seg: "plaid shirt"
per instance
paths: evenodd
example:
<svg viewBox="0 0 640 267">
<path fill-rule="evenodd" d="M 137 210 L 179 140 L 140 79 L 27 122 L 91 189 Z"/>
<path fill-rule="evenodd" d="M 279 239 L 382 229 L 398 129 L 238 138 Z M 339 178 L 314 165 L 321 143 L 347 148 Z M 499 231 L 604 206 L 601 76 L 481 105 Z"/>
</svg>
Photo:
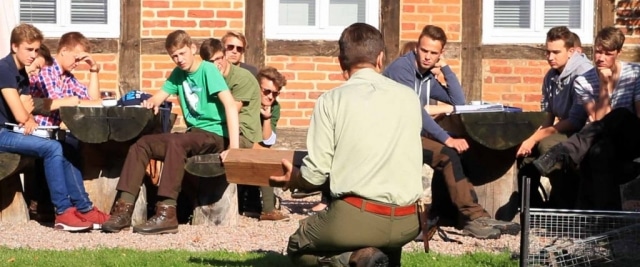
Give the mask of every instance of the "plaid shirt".
<svg viewBox="0 0 640 267">
<path fill-rule="evenodd" d="M 640 77 L 640 65 L 635 63 L 621 62 L 621 72 L 617 83 L 611 96 L 611 109 L 621 108 L 625 108 L 635 113 L 635 102 L 640 101 L 640 83 L 637 82 Z M 599 97 L 599 79 L 597 69 L 593 67 L 593 69 L 579 76 L 576 79 L 575 89 L 578 96 L 578 101 L 582 104 L 590 102 L 595 102 Z"/>
<path fill-rule="evenodd" d="M 54 59 L 53 65 L 43 67 L 38 75 L 30 77 L 30 94 L 35 98 L 42 98 L 59 99 L 71 96 L 76 96 L 81 99 L 90 99 L 87 87 L 78 81 L 72 73 L 68 72 L 64 72 L 58 62 Z M 57 110 L 51 112 L 50 116 L 35 115 L 34 118 L 37 123 L 41 126 L 58 126 L 61 122 L 59 113 Z"/>
</svg>

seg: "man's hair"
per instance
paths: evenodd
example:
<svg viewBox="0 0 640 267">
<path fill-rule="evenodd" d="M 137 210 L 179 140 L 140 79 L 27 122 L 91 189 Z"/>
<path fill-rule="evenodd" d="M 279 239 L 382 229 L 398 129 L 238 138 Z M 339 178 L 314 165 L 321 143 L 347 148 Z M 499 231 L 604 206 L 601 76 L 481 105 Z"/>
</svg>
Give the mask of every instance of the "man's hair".
<svg viewBox="0 0 640 267">
<path fill-rule="evenodd" d="M 398 56 L 401 56 L 407 53 L 416 49 L 418 45 L 418 42 L 414 41 L 408 41 L 410 42 L 406 42 L 402 47 Z"/>
<path fill-rule="evenodd" d="M 582 47 L 581 40 L 580 38 L 576 33 L 572 32 L 572 35 L 574 39 L 574 42 L 573 47 L 580 48 Z"/>
<path fill-rule="evenodd" d="M 42 33 L 39 29 L 32 25 L 23 23 L 13 28 L 11 33 L 10 40 L 10 45 L 19 45 L 23 42 L 32 43 L 36 41 L 42 42 L 44 38 Z"/>
<path fill-rule="evenodd" d="M 41 45 L 39 49 L 39 56 L 43 57 L 45 61 L 45 65 L 48 66 L 54 65 L 53 64 L 54 60 L 51 54 L 50 50 L 46 45 L 42 44 Z"/>
<path fill-rule="evenodd" d="M 228 31 L 221 39 L 222 43 L 225 44 L 228 38 L 233 37 L 238 38 L 243 44 L 244 49 L 245 47 L 245 52 L 247 47 L 247 42 L 246 38 L 241 32 L 233 31 Z"/>
<path fill-rule="evenodd" d="M 188 33 L 183 30 L 178 30 L 171 32 L 167 37 L 165 43 L 165 49 L 169 52 L 176 51 L 174 50 L 180 49 L 186 46 L 191 46 L 193 43 L 191 38 Z"/>
<path fill-rule="evenodd" d="M 422 30 L 422 31 L 418 39 L 418 43 L 423 37 L 428 37 L 433 40 L 442 42 L 442 47 L 444 47 L 445 46 L 447 42 L 447 38 L 445 33 L 443 29 L 440 27 L 433 25 L 426 25 Z"/>
<path fill-rule="evenodd" d="M 199 51 L 200 57 L 204 60 L 208 60 L 216 53 L 220 51 L 224 52 L 224 48 L 221 41 L 218 39 L 214 38 L 211 38 L 204 40 L 200 47 Z"/>
<path fill-rule="evenodd" d="M 339 46 L 339 59 L 340 65 L 343 70 L 348 70 L 358 65 L 365 64 L 371 64 L 376 66 L 378 56 L 384 49 L 384 44 L 383 37 L 380 31 L 374 27 L 365 23 L 354 23 L 346 28 L 342 33 L 338 42 Z"/>
<path fill-rule="evenodd" d="M 558 26 L 551 28 L 547 33 L 546 42 L 553 42 L 559 40 L 565 41 L 564 42 L 564 46 L 567 50 L 568 49 L 575 47 L 575 37 L 576 35 L 572 32 L 565 26 Z"/>
<path fill-rule="evenodd" d="M 596 48 L 600 47 L 607 51 L 621 51 L 625 40 L 624 34 L 618 29 L 614 27 L 610 26 L 602 29 L 598 32 L 594 42 L 594 47 Z"/>
<path fill-rule="evenodd" d="M 89 53 L 91 49 L 90 43 L 86 37 L 80 32 L 69 32 L 62 35 L 58 43 L 57 53 L 59 53 L 63 48 L 72 49 L 79 45 L 82 46 L 85 52 Z"/>
<path fill-rule="evenodd" d="M 286 86 L 287 81 L 285 77 L 275 68 L 270 66 L 266 66 L 259 71 L 256 76 L 259 82 L 263 78 L 272 81 L 276 87 L 281 91 L 282 87 Z"/>
</svg>

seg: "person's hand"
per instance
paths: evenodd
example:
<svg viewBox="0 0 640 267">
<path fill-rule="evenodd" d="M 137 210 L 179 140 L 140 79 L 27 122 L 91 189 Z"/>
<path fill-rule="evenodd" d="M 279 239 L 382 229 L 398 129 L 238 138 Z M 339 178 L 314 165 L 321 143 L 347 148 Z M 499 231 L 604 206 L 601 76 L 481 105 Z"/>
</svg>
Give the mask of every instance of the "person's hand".
<svg viewBox="0 0 640 267">
<path fill-rule="evenodd" d="M 220 154 L 221 163 L 222 161 L 223 163 L 226 158 L 228 154 L 229 150 L 228 149 L 223 151 Z"/>
<path fill-rule="evenodd" d="M 610 84 L 612 81 L 613 74 L 610 68 L 598 68 L 598 73 L 600 80 L 603 84 Z"/>
<path fill-rule="evenodd" d="M 31 95 L 20 95 L 20 99 L 24 107 L 29 114 L 31 114 L 35 107 L 33 99 Z"/>
<path fill-rule="evenodd" d="M 19 125 L 24 129 L 23 135 L 30 135 L 38 126 L 38 124 L 32 119 L 34 118 L 30 118 L 24 123 Z"/>
<path fill-rule="evenodd" d="M 529 138 L 530 139 L 526 139 L 520 146 L 516 154 L 516 157 L 525 157 L 531 155 L 532 150 L 536 143 L 535 141 Z"/>
<path fill-rule="evenodd" d="M 445 142 L 445 145 L 456 150 L 458 153 L 462 153 L 466 151 L 469 147 L 469 146 L 466 140 L 461 138 L 453 138 L 449 137 Z"/>
<path fill-rule="evenodd" d="M 158 108 L 154 103 L 150 101 L 144 100 L 141 104 L 142 107 L 149 109 L 153 109 L 154 115 L 158 113 L 159 109 Z"/>
<path fill-rule="evenodd" d="M 297 175 L 298 169 L 293 167 L 292 163 L 288 160 L 286 159 L 282 159 L 282 163 L 283 167 L 285 170 L 285 174 L 281 176 L 270 176 L 270 180 L 274 186 L 279 187 L 283 187 L 283 190 L 286 190 L 291 179 L 292 175 Z"/>
<path fill-rule="evenodd" d="M 439 69 L 445 67 L 447 64 L 444 59 L 444 57 L 442 54 L 439 59 L 435 64 L 434 66 Z"/>
<path fill-rule="evenodd" d="M 271 110 L 271 106 L 262 106 L 260 110 L 261 115 L 263 119 L 270 119 L 272 115 Z"/>
<path fill-rule="evenodd" d="M 99 72 L 100 70 L 101 69 L 99 64 L 94 60 L 90 54 L 86 53 L 81 53 L 76 56 L 76 60 L 78 61 L 82 61 L 89 65 L 91 70 L 94 72 Z"/>
</svg>

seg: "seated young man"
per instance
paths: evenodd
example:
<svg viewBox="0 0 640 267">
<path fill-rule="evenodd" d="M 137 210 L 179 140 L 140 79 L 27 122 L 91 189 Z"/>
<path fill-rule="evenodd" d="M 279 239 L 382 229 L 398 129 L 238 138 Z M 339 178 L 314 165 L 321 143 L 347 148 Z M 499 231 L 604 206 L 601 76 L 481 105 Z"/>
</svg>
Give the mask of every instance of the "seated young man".
<svg viewBox="0 0 640 267">
<path fill-rule="evenodd" d="M 223 44 L 225 52 L 224 53 L 226 59 L 233 64 L 247 70 L 255 77 L 258 71 L 256 67 L 242 62 L 243 56 L 246 50 L 247 46 L 247 41 L 245 36 L 241 32 L 229 31 L 220 39 Z"/>
<path fill-rule="evenodd" d="M 596 67 L 577 78 L 575 87 L 578 99 L 584 106 L 591 122 L 580 131 L 565 141 L 553 147 L 533 163 L 541 174 L 545 175 L 565 165 L 574 166 L 580 165 L 582 175 L 581 190 L 580 208 L 607 210 L 620 210 L 619 185 L 636 176 L 628 174 L 633 165 L 632 160 L 640 156 L 640 120 L 640 87 L 638 81 L 640 77 L 640 65 L 617 60 L 625 40 L 624 34 L 618 29 L 613 27 L 606 27 L 599 31 L 594 41 Z"/>
<path fill-rule="evenodd" d="M 102 224 L 108 217 L 94 207 L 84 188 L 82 174 L 64 157 L 61 144 L 57 141 L 30 135 L 39 125 L 25 108 L 20 98 L 20 93 L 28 93 L 29 83 L 25 67 L 31 64 L 37 57 L 43 37 L 41 31 L 29 24 L 21 24 L 13 29 L 11 36 L 11 54 L 0 60 L 0 88 L 1 92 L 0 105 L 0 151 L 36 157 L 44 159 L 44 170 L 52 201 L 56 213 L 54 229 L 70 231 L 82 231 L 92 228 L 96 224 Z M 14 132 L 5 127 L 5 123 L 19 124 L 25 133 Z"/>
<path fill-rule="evenodd" d="M 548 151 L 552 146 L 565 140 L 571 135 L 581 129 L 585 124 L 587 117 L 585 110 L 576 100 L 577 97 L 573 86 L 577 76 L 593 68 L 593 66 L 584 54 L 575 50 L 580 41 L 566 26 L 558 26 L 550 29 L 547 34 L 546 43 L 546 50 L 547 60 L 550 68 L 543 80 L 541 105 L 543 111 L 547 112 L 547 118 L 535 133 L 534 133 L 521 144 L 515 156 L 520 157 L 518 176 L 531 178 L 532 188 L 536 193 L 539 186 L 540 176 L 538 172 L 532 164 L 536 157 Z M 548 201 L 549 207 L 569 209 L 574 208 L 577 192 L 574 187 L 579 178 L 576 172 L 572 170 L 566 170 L 566 172 L 554 172 L 550 179 L 553 189 Z M 540 207 L 544 204 L 540 197 L 532 197 L 532 206 Z M 557 117 L 558 122 L 553 124 Z"/>
<path fill-rule="evenodd" d="M 220 40 L 212 38 L 204 41 L 200 48 L 200 57 L 215 64 L 222 73 L 230 89 L 240 108 L 240 148 L 253 148 L 263 140 L 262 126 L 264 120 L 261 119 L 263 111 L 261 107 L 265 97 L 260 98 L 260 86 L 257 80 L 248 71 L 233 64 L 226 59 L 225 51 Z M 261 189 L 262 193 L 263 209 L 259 219 L 263 220 L 283 220 L 288 218 L 275 209 L 275 196 L 271 187 L 265 187 Z M 238 206 L 243 207 L 240 197 Z M 269 214 L 265 216 L 265 211 Z"/>
<path fill-rule="evenodd" d="M 197 49 L 190 36 L 184 30 L 176 30 L 167 36 L 165 46 L 168 54 L 176 66 L 160 91 L 141 105 L 157 112 L 160 105 L 171 95 L 177 95 L 188 129 L 186 133 L 168 133 L 147 135 L 143 136 L 129 149 L 117 187 L 118 191 L 117 199 L 109 220 L 103 224 L 103 232 L 118 232 L 130 226 L 135 200 L 138 194 L 150 159 L 165 160 L 158 188 L 158 201 L 155 215 L 145 223 L 133 227 L 133 233 L 148 234 L 177 233 L 178 229 L 178 221 L 176 215 L 176 201 L 183 181 L 185 161 L 189 156 L 221 152 L 222 159 L 226 154 L 225 148 L 228 143 L 230 148 L 239 148 L 239 140 L 238 107 L 219 70 L 211 63 L 202 61 L 195 56 Z"/>
<path fill-rule="evenodd" d="M 422 145 L 424 158 L 422 163 L 430 165 L 434 170 L 443 174 L 449 198 L 458 210 L 459 218 L 458 226 L 463 229 L 463 234 L 482 239 L 500 238 L 501 233 L 515 234 L 519 233 L 519 224 L 494 220 L 478 202 L 474 187 L 463 172 L 462 163 L 459 154 L 467 150 L 469 146 L 465 139 L 452 137 L 441 127 L 430 116 L 453 112 L 453 105 L 464 105 L 465 101 L 461 86 L 453 72 L 439 57 L 443 54 L 446 43 L 446 35 L 442 28 L 428 24 L 423 29 L 418 40 L 418 46 L 415 52 L 410 52 L 392 62 L 384 71 L 384 75 L 408 87 L 402 89 L 413 89 L 418 96 L 422 107 Z M 449 206 L 441 204 L 447 200 L 434 197 L 431 214 L 446 213 Z M 438 62 L 448 86 L 444 87 L 436 81 L 432 72 Z M 427 104 L 432 97 L 447 104 L 445 105 L 431 106 Z"/>
</svg>

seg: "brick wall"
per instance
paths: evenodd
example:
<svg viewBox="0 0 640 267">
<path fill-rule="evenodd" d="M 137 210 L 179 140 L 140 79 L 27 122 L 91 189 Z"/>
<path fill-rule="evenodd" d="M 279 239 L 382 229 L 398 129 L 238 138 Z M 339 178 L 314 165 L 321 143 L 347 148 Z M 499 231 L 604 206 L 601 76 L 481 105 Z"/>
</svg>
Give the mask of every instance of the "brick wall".
<svg viewBox="0 0 640 267">
<path fill-rule="evenodd" d="M 99 74 L 100 87 L 101 91 L 107 91 L 116 92 L 118 88 L 118 54 L 92 54 L 92 58 L 101 64 L 101 70 Z M 88 86 L 89 82 L 89 66 L 86 64 L 81 64 L 73 72 L 74 76 L 80 81 L 84 84 Z"/>
<path fill-rule="evenodd" d="M 625 32 L 626 36 L 625 44 L 629 45 L 631 44 L 636 45 L 640 44 L 640 0 L 618 0 L 616 3 L 615 26 Z"/>
<path fill-rule="evenodd" d="M 486 59 L 482 61 L 483 69 L 483 77 L 482 100 L 490 102 L 499 102 L 508 105 L 520 107 L 528 111 L 540 111 L 541 88 L 543 77 L 549 69 L 548 63 L 544 60 L 526 60 L 516 59 L 512 60 L 500 59 Z"/>
</svg>

